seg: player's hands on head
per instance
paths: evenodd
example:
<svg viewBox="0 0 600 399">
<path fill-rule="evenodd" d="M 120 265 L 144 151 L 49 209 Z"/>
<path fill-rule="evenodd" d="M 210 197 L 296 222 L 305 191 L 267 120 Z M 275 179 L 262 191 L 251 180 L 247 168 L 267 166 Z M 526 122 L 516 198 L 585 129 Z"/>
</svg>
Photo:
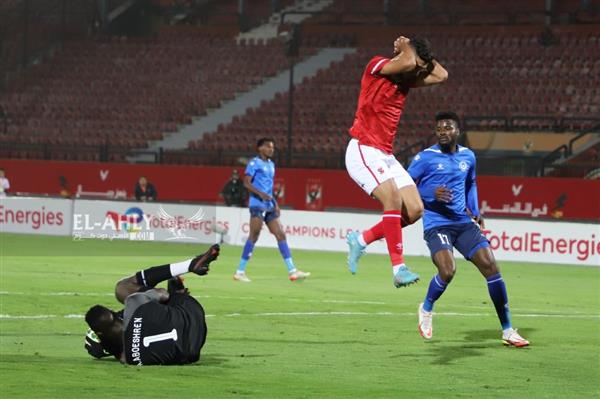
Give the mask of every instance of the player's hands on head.
<svg viewBox="0 0 600 399">
<path fill-rule="evenodd" d="M 402 36 L 399 36 L 394 42 L 394 53 L 398 54 L 407 49 L 409 45 L 410 41 L 410 39 L 406 37 Z"/>
<path fill-rule="evenodd" d="M 450 203 L 451 202 L 453 197 L 452 190 L 447 188 L 444 186 L 438 186 L 435 191 L 435 199 L 442 202 L 446 203 Z"/>
</svg>

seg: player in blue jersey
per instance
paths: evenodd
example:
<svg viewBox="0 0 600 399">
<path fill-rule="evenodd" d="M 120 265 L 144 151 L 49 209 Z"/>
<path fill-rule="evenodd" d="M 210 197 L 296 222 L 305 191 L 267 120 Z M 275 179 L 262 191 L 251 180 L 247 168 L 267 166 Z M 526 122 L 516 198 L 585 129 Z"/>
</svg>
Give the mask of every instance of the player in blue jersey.
<svg viewBox="0 0 600 399">
<path fill-rule="evenodd" d="M 451 111 L 436 114 L 436 135 L 439 143 L 416 155 L 407 171 L 416 183 L 425 207 L 423 219 L 424 227 L 424 236 L 430 250 L 433 262 L 438 270 L 438 274 L 432 278 L 424 301 L 418 308 L 419 322 L 418 326 L 421 336 L 428 340 L 432 338 L 432 312 L 434 304 L 443 293 L 455 274 L 454 248 L 475 265 L 486 279 L 489 293 L 502 326 L 502 339 L 504 344 L 519 347 L 528 346 L 529 342 L 519 335 L 516 329 L 512 327 L 505 284 L 499 271 L 488 241 L 481 231 L 484 225 L 479 211 L 475 171 L 476 161 L 474 153 L 470 149 L 456 144 L 460 132 L 458 116 Z"/>
<path fill-rule="evenodd" d="M 249 236 L 244 246 L 240 262 L 237 270 L 233 277 L 235 281 L 251 282 L 246 273 L 247 264 L 252 254 L 254 246 L 259 237 L 264 222 L 270 231 L 277 239 L 278 247 L 286 265 L 290 281 L 303 280 L 311 274 L 298 270 L 294 265 L 289 247 L 286 240 L 286 236 L 279 221 L 280 211 L 279 207 L 273 196 L 273 184 L 275 172 L 275 167 L 271 158 L 274 152 L 274 141 L 269 138 L 260 138 L 257 143 L 258 155 L 249 161 L 245 171 L 244 185 L 249 192 L 250 228 Z"/>
</svg>

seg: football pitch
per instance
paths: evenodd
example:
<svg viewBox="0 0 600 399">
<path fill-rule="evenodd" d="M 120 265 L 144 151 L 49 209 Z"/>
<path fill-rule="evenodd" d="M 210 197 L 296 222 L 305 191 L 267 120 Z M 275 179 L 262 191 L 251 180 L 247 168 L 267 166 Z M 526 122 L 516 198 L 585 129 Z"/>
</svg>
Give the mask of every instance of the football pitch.
<svg viewBox="0 0 600 399">
<path fill-rule="evenodd" d="M 394 289 L 387 256 L 367 254 L 361 261 L 357 276 L 347 272 L 344 253 L 293 251 L 296 266 L 313 274 L 306 282 L 290 283 L 277 250 L 257 248 L 248 266 L 250 285 L 231 280 L 242 248 L 225 245 L 207 277 L 188 275 L 185 283 L 206 309 L 209 333 L 199 363 L 185 366 L 124 366 L 111 359 L 94 360 L 84 349 L 85 320 L 81 317 L 90 306 L 99 302 L 115 309 L 120 307 L 113 294 L 116 280 L 150 266 L 182 260 L 204 251 L 207 245 L 95 241 L 75 242 L 69 238 L 1 234 L 0 285 L 0 393 L 3 398 L 122 398 L 147 397 L 200 398 L 364 398 L 442 398 L 463 397 L 486 398 L 583 398 L 600 397 L 600 268 L 504 262 L 499 265 L 506 281 L 514 324 L 532 347 L 519 349 L 501 345 L 499 326 L 484 280 L 472 265 L 459 259 L 456 277 L 435 307 L 433 340 L 425 343 L 416 330 L 416 310 L 435 271 L 428 257 L 408 258 L 408 264 L 421 275 L 421 283 L 408 288 Z"/>
</svg>

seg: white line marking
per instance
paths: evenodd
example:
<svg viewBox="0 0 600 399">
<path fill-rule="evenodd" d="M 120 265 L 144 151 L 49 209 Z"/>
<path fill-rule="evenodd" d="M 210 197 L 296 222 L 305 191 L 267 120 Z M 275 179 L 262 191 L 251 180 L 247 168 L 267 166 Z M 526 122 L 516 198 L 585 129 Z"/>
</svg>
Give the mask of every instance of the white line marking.
<svg viewBox="0 0 600 399">
<path fill-rule="evenodd" d="M 58 318 L 61 316 L 51 315 L 14 315 L 0 314 L 0 319 L 47 319 Z"/>
<path fill-rule="evenodd" d="M 306 302 L 328 303 L 332 303 L 353 304 L 365 304 L 382 305 L 386 305 L 386 303 L 384 302 L 372 301 L 365 301 L 345 300 L 310 300 Z"/>
<path fill-rule="evenodd" d="M 47 296 L 115 296 L 111 293 L 69 292 L 49 292 L 41 293 L 37 292 L 33 293 L 20 292 L 0 291 L 0 295 L 8 295 L 6 296 L 14 295 Z M 337 300 L 333 299 L 319 300 L 309 300 L 293 298 L 280 298 L 288 301 L 297 302 L 326 303 L 336 303 L 359 304 L 387 305 L 387 303 L 378 301 L 368 301 L 346 300 Z M 249 296 L 243 296 L 241 297 L 237 296 L 193 295 L 196 298 L 232 299 L 241 300 L 255 300 L 259 298 Z"/>
<path fill-rule="evenodd" d="M 589 314 L 574 310 L 567 313 L 552 313 L 542 309 L 511 308 L 511 313 L 524 317 L 571 318 L 600 318 L 600 314 Z M 391 302 L 336 299 L 310 300 L 299 298 L 287 298 L 277 298 L 278 301 L 313 303 L 325 303 L 383 305 L 397 306 L 399 304 Z M 72 292 L 34 292 L 30 293 L 24 292 L 0 291 L 0 295 L 57 296 L 102 296 L 113 297 L 114 293 Z M 232 296 L 210 295 L 193 295 L 194 298 L 230 299 L 243 300 L 255 300 L 260 298 L 250 296 L 238 297 Z M 439 315 L 472 317 L 481 316 L 487 316 L 496 315 L 493 313 L 461 313 L 447 312 L 435 313 Z M 468 305 L 454 304 L 449 307 L 453 308 L 476 309 L 485 310 L 494 309 L 492 304 L 483 306 L 477 305 Z M 33 316 L 21 317 L 24 318 L 38 319 L 48 318 L 45 314 L 38 317 Z M 226 317 L 234 317 L 243 314 L 234 313 L 229 315 L 223 315 Z M 283 312 L 281 315 L 287 315 L 294 316 L 293 314 Z M 397 313 L 400 315 L 410 315 L 410 313 Z M 0 314 L 0 319 L 7 318 Z M 216 315 L 209 315 L 213 317 Z"/>
<path fill-rule="evenodd" d="M 69 319 L 74 318 L 82 318 L 86 317 L 84 315 L 76 314 L 68 314 L 63 317 Z"/>
<path fill-rule="evenodd" d="M 335 311 L 330 312 L 276 312 L 260 313 L 250 314 L 248 315 L 261 317 L 280 316 L 343 316 L 369 316 L 373 315 L 378 316 L 390 316 L 395 314 L 391 312 L 355 312 Z M 415 314 L 410 313 L 411 317 Z M 408 315 L 408 313 L 405 314 Z"/>
<path fill-rule="evenodd" d="M 114 294 L 110 293 L 77 292 L 50 292 L 42 293 L 36 292 L 34 293 L 18 292 L 0 291 L 0 295 L 8 295 L 6 296 L 15 295 L 41 296 L 114 296 Z"/>
<path fill-rule="evenodd" d="M 251 313 L 231 313 L 219 315 L 213 314 L 207 314 L 206 317 L 242 317 L 246 316 L 253 317 L 298 317 L 321 316 L 388 316 L 415 317 L 415 313 L 409 312 L 398 313 L 392 312 L 362 312 L 340 311 L 331 311 L 329 312 L 273 312 Z M 600 319 L 600 314 L 580 314 L 576 315 L 570 314 L 557 314 L 529 313 L 519 314 L 514 315 L 518 317 L 543 318 L 584 319 Z M 85 315 L 71 314 L 61 316 L 49 314 L 45 315 L 16 315 L 0 314 L 0 319 L 10 320 L 17 319 L 29 319 L 33 320 L 40 319 L 54 319 L 58 318 L 75 319 L 83 318 Z M 460 317 L 496 317 L 495 313 L 472 313 L 442 312 L 438 313 L 434 312 L 435 316 Z"/>
</svg>

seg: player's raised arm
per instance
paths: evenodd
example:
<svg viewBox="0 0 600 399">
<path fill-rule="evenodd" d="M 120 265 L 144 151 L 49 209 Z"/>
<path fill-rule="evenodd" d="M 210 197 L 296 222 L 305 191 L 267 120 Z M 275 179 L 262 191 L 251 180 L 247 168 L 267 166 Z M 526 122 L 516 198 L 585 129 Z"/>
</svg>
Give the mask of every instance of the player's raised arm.
<svg viewBox="0 0 600 399">
<path fill-rule="evenodd" d="M 409 39 L 405 37 L 401 36 L 394 42 L 394 52 L 398 54 L 384 65 L 379 72 L 379 74 L 388 76 L 391 75 L 396 75 L 414 70 L 416 66 L 416 58 L 415 51 L 411 48 Z"/>
<path fill-rule="evenodd" d="M 437 60 L 433 59 L 433 60 L 423 67 L 419 67 L 423 72 L 422 74 L 427 76 L 421 77 L 418 73 L 416 79 L 412 86 L 415 87 L 420 87 L 438 84 L 445 82 L 448 78 L 448 72 Z"/>
</svg>

